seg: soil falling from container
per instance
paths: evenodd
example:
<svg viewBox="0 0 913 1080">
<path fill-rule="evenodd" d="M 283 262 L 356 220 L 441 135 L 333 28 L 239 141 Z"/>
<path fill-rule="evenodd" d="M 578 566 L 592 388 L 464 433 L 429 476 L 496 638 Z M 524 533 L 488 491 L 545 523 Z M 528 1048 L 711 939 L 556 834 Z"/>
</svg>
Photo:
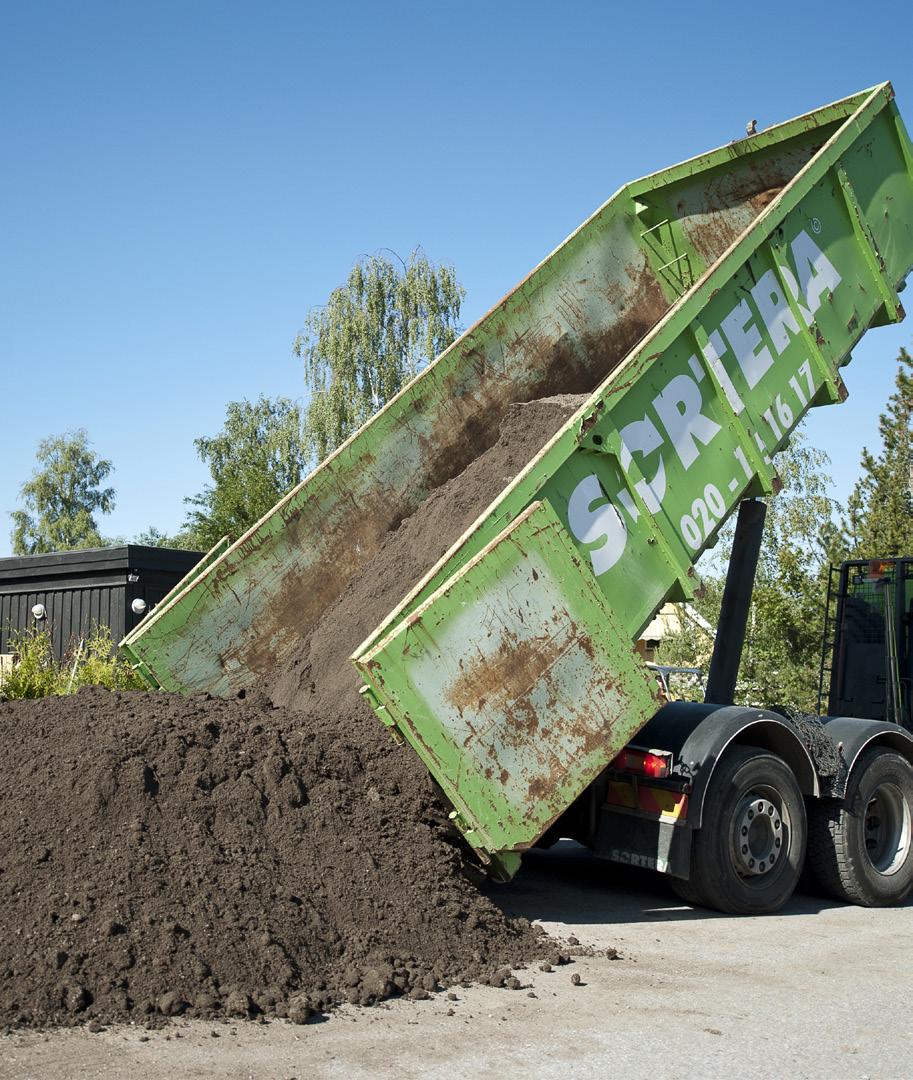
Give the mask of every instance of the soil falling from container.
<svg viewBox="0 0 913 1080">
<path fill-rule="evenodd" d="M 566 396 L 516 405 L 506 412 L 497 442 L 398 526 L 285 667 L 239 701 L 137 692 L 83 691 L 73 697 L 0 704 L 0 784 L 6 806 L 0 824 L 0 1025 L 17 1026 L 124 1020 L 159 1023 L 169 1016 L 286 1016 L 302 1021 L 343 1001 L 368 1004 L 396 994 L 420 998 L 443 986 L 474 980 L 507 985 L 511 968 L 548 951 L 539 931 L 524 920 L 510 919 L 473 884 L 477 879 L 428 774 L 410 748 L 395 744 L 360 698 L 350 653 L 562 425 L 582 399 Z"/>
</svg>

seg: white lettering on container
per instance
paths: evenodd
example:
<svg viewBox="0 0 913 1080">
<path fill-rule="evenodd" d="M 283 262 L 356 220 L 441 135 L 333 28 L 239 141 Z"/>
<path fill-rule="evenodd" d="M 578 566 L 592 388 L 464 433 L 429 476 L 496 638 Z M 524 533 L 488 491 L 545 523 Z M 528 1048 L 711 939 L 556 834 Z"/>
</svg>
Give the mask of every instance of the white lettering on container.
<svg viewBox="0 0 913 1080">
<path fill-rule="evenodd" d="M 642 420 L 635 420 L 624 427 L 620 433 L 621 442 L 620 463 L 624 471 L 627 472 L 635 452 L 645 457 L 662 446 L 663 437 L 651 419 L 646 414 Z M 645 479 L 638 481 L 635 487 L 650 513 L 657 513 L 666 491 L 666 481 L 665 464 L 661 455 L 652 482 Z"/>
<path fill-rule="evenodd" d="M 701 412 L 702 400 L 699 386 L 690 376 L 679 374 L 670 379 L 664 390 L 653 399 L 653 404 L 683 466 L 688 469 L 700 454 L 695 441 L 707 445 L 721 429 L 720 425 Z"/>
<path fill-rule="evenodd" d="M 568 503 L 568 521 L 571 531 L 577 540 L 583 544 L 602 543 L 588 551 L 595 575 L 599 576 L 614 566 L 624 552 L 627 536 L 625 524 L 603 490 L 596 475 L 591 474 L 579 482 L 572 493 Z"/>
<path fill-rule="evenodd" d="M 796 267 L 801 290 L 804 294 L 810 311 L 814 314 L 821 305 L 823 293 L 829 289 L 832 293 L 842 280 L 836 269 L 823 252 L 805 231 L 800 231 L 791 244 L 791 251 Z"/>
<path fill-rule="evenodd" d="M 722 321 L 722 328 L 750 389 L 754 388 L 773 363 L 770 351 L 762 342 L 760 331 L 754 323 L 754 314 L 744 298 L 736 305 Z"/>
</svg>

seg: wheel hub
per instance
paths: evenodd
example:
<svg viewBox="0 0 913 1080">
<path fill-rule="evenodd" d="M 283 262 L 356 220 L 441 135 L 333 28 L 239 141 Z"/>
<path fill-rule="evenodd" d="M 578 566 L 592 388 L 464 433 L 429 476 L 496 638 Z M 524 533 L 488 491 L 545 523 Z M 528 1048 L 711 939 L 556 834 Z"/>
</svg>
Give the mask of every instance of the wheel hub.
<svg viewBox="0 0 913 1080">
<path fill-rule="evenodd" d="M 909 809 L 901 791 L 895 784 L 886 782 L 876 788 L 866 807 L 864 840 L 867 855 L 875 870 L 886 875 L 896 872 L 905 862 L 911 841 L 911 819 Z"/>
<path fill-rule="evenodd" d="M 752 793 L 742 800 L 735 815 L 733 826 L 733 845 L 737 870 L 743 876 L 758 876 L 767 873 L 780 859 L 784 837 L 783 821 L 777 806 L 768 798 Z"/>
</svg>

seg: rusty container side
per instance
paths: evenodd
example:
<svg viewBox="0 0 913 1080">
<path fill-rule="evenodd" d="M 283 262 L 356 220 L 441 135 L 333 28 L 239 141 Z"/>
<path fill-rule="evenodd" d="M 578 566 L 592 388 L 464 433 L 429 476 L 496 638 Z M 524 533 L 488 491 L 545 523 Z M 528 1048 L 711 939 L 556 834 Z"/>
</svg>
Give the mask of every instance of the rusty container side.
<svg viewBox="0 0 913 1080">
<path fill-rule="evenodd" d="M 658 687 L 636 653 L 627 634 L 548 503 L 536 502 L 403 622 L 367 662 L 373 689 L 367 693 L 382 720 L 394 722 L 423 760 L 455 808 L 451 816 L 497 877 L 510 877 L 522 851 L 531 846 L 604 768 L 607 745 L 623 746 L 659 708 Z"/>
</svg>

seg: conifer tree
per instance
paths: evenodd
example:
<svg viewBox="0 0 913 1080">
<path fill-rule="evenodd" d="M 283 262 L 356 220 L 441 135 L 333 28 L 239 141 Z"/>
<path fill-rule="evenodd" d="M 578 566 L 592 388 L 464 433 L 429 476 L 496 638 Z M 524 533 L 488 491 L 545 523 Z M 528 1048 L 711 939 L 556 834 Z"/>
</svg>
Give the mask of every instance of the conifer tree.
<svg viewBox="0 0 913 1080">
<path fill-rule="evenodd" d="M 844 525 L 846 545 L 854 556 L 864 558 L 913 555 L 913 492 L 911 488 L 911 470 L 913 459 L 913 360 L 906 348 L 902 348 L 897 359 L 898 366 L 894 390 L 878 423 L 882 446 L 877 456 L 864 447 L 861 461 L 862 473 L 848 501 Z"/>
</svg>

